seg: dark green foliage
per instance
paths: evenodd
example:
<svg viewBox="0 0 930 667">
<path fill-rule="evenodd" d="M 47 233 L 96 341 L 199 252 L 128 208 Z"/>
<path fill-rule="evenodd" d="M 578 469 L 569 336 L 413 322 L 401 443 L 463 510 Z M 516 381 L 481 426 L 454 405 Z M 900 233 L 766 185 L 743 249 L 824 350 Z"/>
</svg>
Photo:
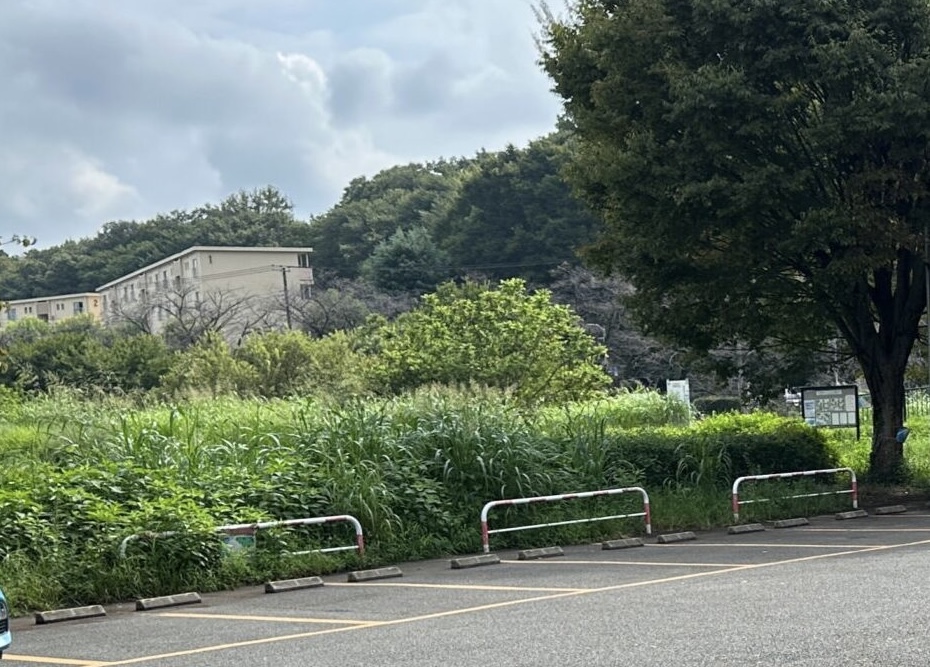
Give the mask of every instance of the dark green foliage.
<svg viewBox="0 0 930 667">
<path fill-rule="evenodd" d="M 512 146 L 498 153 L 478 155 L 471 170 L 465 172 L 462 185 L 435 229 L 436 240 L 449 254 L 460 275 L 469 272 L 497 279 L 524 277 L 529 283 L 551 283 L 551 271 L 562 262 L 577 263 L 576 252 L 593 238 L 596 221 L 573 197 L 561 174 L 574 146 L 568 134 L 557 133 L 535 141 L 522 150 Z"/>
<path fill-rule="evenodd" d="M 121 335 L 105 329 L 87 315 L 52 324 L 29 318 L 8 326 L 0 335 L 0 349 L 4 349 L 3 362 L 0 366 L 0 378 L 6 384 L 28 390 L 46 391 L 57 385 L 90 390 L 133 392 L 150 390 L 160 385 L 175 358 L 161 338 L 147 334 Z"/>
<path fill-rule="evenodd" d="M 859 363 L 873 397 L 873 473 L 886 479 L 900 476 L 904 452 L 893 436 L 903 420 L 905 368 L 926 308 L 924 238 L 930 213 L 930 87 L 930 5 L 923 0 L 857 0 L 815 3 L 804 0 L 578 0 L 561 19 L 544 12 L 543 63 L 566 106 L 565 122 L 579 143 L 570 173 L 574 186 L 606 224 L 589 257 L 601 266 L 620 270 L 638 289 L 629 301 L 650 329 L 702 350 L 742 340 L 754 349 L 772 341 L 810 347 L 838 331 Z"/>
<path fill-rule="evenodd" d="M 408 230 L 400 229 L 376 247 L 369 258 L 361 266 L 361 275 L 376 287 L 389 293 L 407 292 L 416 296 L 433 290 L 442 282 L 450 277 L 452 273 L 449 263 L 449 256 L 437 246 L 426 228 L 420 227 Z"/>
<path fill-rule="evenodd" d="M 574 147 L 568 134 L 554 133 L 521 149 L 511 146 L 498 153 L 481 152 L 473 159 L 394 167 L 369 178 L 356 179 L 346 190 L 338 206 L 311 221 L 311 241 L 315 251 L 314 260 L 319 268 L 335 271 L 340 277 L 353 278 L 362 274 L 388 290 L 407 289 L 423 292 L 449 276 L 479 275 L 495 279 L 521 276 L 533 283 L 550 283 L 550 271 L 562 262 L 577 263 L 576 250 L 593 239 L 595 221 L 573 197 L 560 173 Z"/>
<path fill-rule="evenodd" d="M 331 210 L 311 221 L 310 243 L 314 248 L 314 264 L 321 269 L 333 271 L 343 278 L 358 277 L 362 263 L 371 256 L 379 245 L 387 241 L 400 230 L 432 229 L 435 218 L 448 202 L 459 185 L 459 174 L 468 161 L 455 161 L 392 167 L 379 173 L 370 179 L 364 177 L 353 180 L 346 189 L 340 202 Z"/>
<path fill-rule="evenodd" d="M 610 438 L 607 468 L 625 468 L 631 466 L 638 471 L 647 488 L 655 488 L 671 482 L 692 486 L 707 485 L 723 489 L 737 477 L 745 475 L 832 468 L 836 462 L 823 434 L 794 420 L 761 413 L 756 415 L 723 415 L 705 420 L 688 429 L 666 427 L 613 432 Z"/>
<path fill-rule="evenodd" d="M 161 385 L 164 376 L 168 373 L 176 356 L 168 348 L 163 338 L 149 334 L 139 334 L 123 337 L 119 337 L 114 340 L 107 353 L 110 380 L 115 386 L 125 390 L 151 390 Z"/>
<path fill-rule="evenodd" d="M 741 399 L 736 396 L 724 396 L 710 395 L 694 399 L 693 403 L 695 408 L 700 414 L 709 415 L 731 412 L 740 412 L 742 405 Z"/>
</svg>

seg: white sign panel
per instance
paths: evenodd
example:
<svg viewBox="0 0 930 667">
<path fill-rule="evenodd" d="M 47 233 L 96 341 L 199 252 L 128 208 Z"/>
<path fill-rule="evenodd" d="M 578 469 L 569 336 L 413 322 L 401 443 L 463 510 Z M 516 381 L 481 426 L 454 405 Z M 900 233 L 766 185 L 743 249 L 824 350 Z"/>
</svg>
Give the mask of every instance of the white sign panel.
<svg viewBox="0 0 930 667">
<path fill-rule="evenodd" d="M 677 398 L 686 405 L 690 406 L 690 387 L 689 380 L 685 379 L 686 380 L 666 380 L 666 386 L 667 394 Z"/>
</svg>

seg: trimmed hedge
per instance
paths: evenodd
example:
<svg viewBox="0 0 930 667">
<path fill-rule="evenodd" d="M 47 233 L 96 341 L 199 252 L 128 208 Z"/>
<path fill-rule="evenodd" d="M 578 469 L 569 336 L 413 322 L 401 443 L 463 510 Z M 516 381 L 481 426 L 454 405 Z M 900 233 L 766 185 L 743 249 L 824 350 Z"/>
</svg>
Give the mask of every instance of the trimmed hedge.
<svg viewBox="0 0 930 667">
<path fill-rule="evenodd" d="M 794 419 L 759 413 L 750 415 L 728 414 L 708 418 L 688 428 L 665 427 L 611 432 L 609 440 L 608 467 L 636 467 L 644 485 L 652 487 L 675 483 L 728 485 L 738 476 L 830 468 L 838 464 L 822 433 Z"/>
</svg>

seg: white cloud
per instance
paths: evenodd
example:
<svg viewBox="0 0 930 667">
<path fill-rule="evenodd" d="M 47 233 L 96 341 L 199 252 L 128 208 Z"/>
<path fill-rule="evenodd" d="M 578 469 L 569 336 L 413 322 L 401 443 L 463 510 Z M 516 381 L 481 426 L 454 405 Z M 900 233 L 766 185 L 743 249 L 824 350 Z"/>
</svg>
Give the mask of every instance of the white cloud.
<svg viewBox="0 0 930 667">
<path fill-rule="evenodd" d="M 70 192 L 75 201 L 76 212 L 84 218 L 93 219 L 108 215 L 116 211 L 134 206 L 139 198 L 135 189 L 121 182 L 119 178 L 105 171 L 90 158 L 73 153 L 71 169 Z"/>
<path fill-rule="evenodd" d="M 351 178 L 395 164 L 498 148 L 509 142 L 520 143 L 551 130 L 558 106 L 535 62 L 532 11 L 523 0 L 346 0 L 307 3 L 303 0 L 263 0 L 260 12 L 253 0 L 106 0 L 3 0 L 0 4 L 0 213 L 6 226 L 0 236 L 26 231 L 48 246 L 70 236 L 92 235 L 108 219 L 143 217 L 219 199 L 234 190 L 276 184 L 295 202 L 302 216 L 331 207 Z"/>
</svg>

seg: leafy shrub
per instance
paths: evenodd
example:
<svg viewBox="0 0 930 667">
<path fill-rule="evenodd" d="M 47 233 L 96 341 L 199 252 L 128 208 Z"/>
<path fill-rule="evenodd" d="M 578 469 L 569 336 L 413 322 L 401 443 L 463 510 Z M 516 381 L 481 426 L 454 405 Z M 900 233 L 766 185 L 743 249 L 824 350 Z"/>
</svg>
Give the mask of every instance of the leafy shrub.
<svg viewBox="0 0 930 667">
<path fill-rule="evenodd" d="M 712 417 L 697 423 L 694 430 L 696 439 L 708 438 L 727 450 L 732 461 L 731 476 L 737 476 L 830 468 L 836 466 L 836 459 L 822 432 L 808 426 L 799 420 L 760 412 L 747 415 L 728 414 Z"/>
<path fill-rule="evenodd" d="M 638 471 L 643 482 L 652 488 L 669 483 L 726 486 L 738 476 L 830 468 L 836 466 L 836 459 L 823 434 L 797 420 L 764 413 L 744 415 L 730 413 L 702 420 L 689 428 L 665 427 L 654 429 L 634 429 L 613 432 L 608 457 L 610 467 L 630 466 Z"/>
<path fill-rule="evenodd" d="M 493 290 L 471 283 L 459 287 L 450 283 L 442 286 L 436 293 L 424 296 L 421 306 L 383 326 L 375 335 L 378 345 L 374 355 L 374 376 L 386 393 L 395 393 L 432 383 L 450 384 L 476 382 L 499 388 L 512 388 L 515 395 L 527 404 L 590 398 L 607 388 L 611 380 L 600 365 L 607 351 L 580 327 L 578 317 L 567 306 L 552 304 L 550 292 L 543 290 L 530 294 L 521 279 L 504 280 Z"/>
</svg>

